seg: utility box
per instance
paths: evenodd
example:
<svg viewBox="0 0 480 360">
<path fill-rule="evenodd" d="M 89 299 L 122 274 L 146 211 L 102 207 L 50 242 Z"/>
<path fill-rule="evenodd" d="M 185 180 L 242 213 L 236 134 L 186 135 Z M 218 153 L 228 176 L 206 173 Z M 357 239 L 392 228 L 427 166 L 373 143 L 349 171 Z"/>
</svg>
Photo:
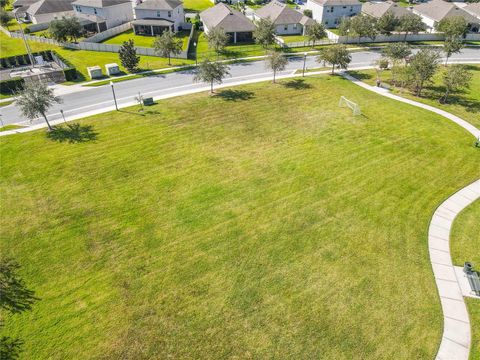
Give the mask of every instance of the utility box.
<svg viewBox="0 0 480 360">
<path fill-rule="evenodd" d="M 120 69 L 118 65 L 118 64 L 115 63 L 105 64 L 106 74 L 110 76 L 112 75 L 116 75 L 120 73 Z"/>
<path fill-rule="evenodd" d="M 150 98 L 144 98 L 143 100 L 143 104 L 147 106 L 153 105 L 154 103 L 153 98 L 149 97 Z"/>
<path fill-rule="evenodd" d="M 87 67 L 87 71 L 91 79 L 93 79 L 102 78 L 103 76 L 102 70 L 100 66 L 94 66 L 92 67 Z"/>
</svg>

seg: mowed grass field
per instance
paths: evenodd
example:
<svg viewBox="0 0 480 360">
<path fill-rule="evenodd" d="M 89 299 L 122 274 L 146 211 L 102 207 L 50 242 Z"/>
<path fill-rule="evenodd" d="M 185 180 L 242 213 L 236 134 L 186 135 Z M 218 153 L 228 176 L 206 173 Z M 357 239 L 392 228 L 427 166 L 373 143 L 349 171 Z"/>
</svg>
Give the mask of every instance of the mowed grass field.
<svg viewBox="0 0 480 360">
<path fill-rule="evenodd" d="M 454 265 L 463 266 L 465 261 L 469 261 L 473 263 L 478 272 L 480 268 L 480 200 L 477 200 L 461 212 L 455 220 L 452 229 L 450 246 Z M 472 329 L 472 339 L 470 360 L 480 360 L 480 301 L 476 299 L 465 298 L 469 312 Z"/>
<path fill-rule="evenodd" d="M 83 143 L 59 143 L 46 139 L 44 131 L 0 138 L 2 165 L 0 191 L 4 216 L 0 218 L 1 253 L 16 258 L 23 266 L 22 275 L 40 299 L 31 312 L 6 318 L 5 333 L 24 339 L 24 359 L 119 359 L 184 358 L 207 359 L 237 358 L 328 359 L 433 359 L 442 334 L 442 315 L 427 250 L 427 229 L 433 211 L 444 198 L 477 178 L 480 151 L 472 146 L 472 136 L 438 115 L 375 95 L 334 75 L 284 81 L 280 84 L 262 83 L 228 89 L 213 98 L 204 93 L 161 101 L 141 114 L 137 107 L 84 119 L 80 124 L 93 126 L 97 140 Z M 364 115 L 354 118 L 349 110 L 337 106 L 341 94 L 359 103 Z"/>
<path fill-rule="evenodd" d="M 478 128 L 480 128 L 480 65 L 467 65 L 473 76 L 471 83 L 469 88 L 460 92 L 450 96 L 447 104 L 440 104 L 438 100 L 444 93 L 444 88 L 442 84 L 442 76 L 443 66 L 439 66 L 439 69 L 433 79 L 432 83 L 426 85 L 422 93 L 422 97 L 417 97 L 413 95 L 407 90 L 401 91 L 397 89 L 393 89 L 396 94 L 439 108 L 452 113 L 471 123 Z M 376 71 L 372 68 L 372 70 L 352 71 L 352 75 L 358 76 L 364 81 L 371 85 L 375 85 L 376 79 Z M 380 76 L 382 81 L 387 82 L 391 81 L 391 72 L 388 70 L 382 72 Z"/>
<path fill-rule="evenodd" d="M 134 40 L 136 46 L 144 47 L 153 48 L 153 44 L 155 40 L 155 36 L 149 36 L 135 35 L 132 29 L 125 32 L 117 35 L 102 42 L 104 43 L 122 45 L 126 41 L 130 40 L 130 39 Z M 188 45 L 188 40 L 190 31 L 184 30 L 185 31 L 180 31 L 175 34 L 177 38 L 182 41 L 182 50 L 186 50 Z"/>
</svg>

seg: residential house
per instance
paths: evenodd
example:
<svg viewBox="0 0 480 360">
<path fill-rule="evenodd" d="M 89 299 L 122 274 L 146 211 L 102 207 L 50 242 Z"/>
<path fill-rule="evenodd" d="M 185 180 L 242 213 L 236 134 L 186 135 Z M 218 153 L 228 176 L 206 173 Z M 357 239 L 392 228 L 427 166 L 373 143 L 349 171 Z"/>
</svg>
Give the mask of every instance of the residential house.
<svg viewBox="0 0 480 360">
<path fill-rule="evenodd" d="M 471 3 L 466 6 L 462 8 L 462 9 L 475 17 L 479 20 L 480 20 L 480 3 Z M 477 31 L 478 33 L 478 28 Z"/>
<path fill-rule="evenodd" d="M 74 15 L 81 20 L 86 20 L 91 23 L 96 30 L 95 31 L 101 32 L 113 27 L 129 22 L 133 20 L 133 12 L 131 0 L 76 0 L 72 3 L 74 10 Z"/>
<path fill-rule="evenodd" d="M 398 19 L 407 14 L 411 12 L 408 8 L 401 6 L 397 3 L 392 1 L 386 1 L 382 2 L 376 1 L 369 1 L 371 2 L 366 2 L 362 4 L 362 13 L 377 19 L 381 17 L 388 12 L 392 13 Z"/>
<path fill-rule="evenodd" d="M 432 0 L 432 1 L 420 4 L 413 7 L 413 12 L 419 15 L 430 30 L 434 30 L 441 20 L 452 17 L 459 16 L 464 18 L 469 26 L 470 31 L 475 32 L 479 32 L 480 20 L 470 13 L 454 4 L 455 3 L 446 2 L 442 0 Z"/>
<path fill-rule="evenodd" d="M 56 19 L 60 19 L 66 16 L 73 16 L 72 2 L 75 0 L 40 0 L 30 5 L 25 12 L 25 21 L 30 22 L 34 24 L 47 23 L 51 21 Z"/>
<path fill-rule="evenodd" d="M 12 12 L 16 17 L 20 18 L 24 18 L 27 10 L 28 10 L 29 6 L 38 1 L 39 0 L 17 0 L 12 4 L 13 8 Z"/>
<path fill-rule="evenodd" d="M 183 3 L 178 0 L 147 0 L 135 7 L 135 15 L 136 19 L 132 24 L 136 35 L 145 35 L 154 36 L 162 34 L 166 30 L 176 32 L 182 28 L 182 25 L 185 21 L 185 17 Z"/>
<path fill-rule="evenodd" d="M 200 13 L 200 18 L 202 22 L 205 33 L 208 33 L 212 28 L 219 27 L 223 29 L 230 37 L 230 42 L 234 43 L 252 41 L 253 37 L 253 33 L 255 26 L 244 14 L 223 3 L 218 3 L 218 4 Z"/>
<path fill-rule="evenodd" d="M 274 24 L 276 28 L 276 35 L 287 35 L 304 34 L 306 27 L 313 24 L 314 20 L 287 6 L 287 5 L 276 0 L 274 0 L 265 6 L 255 11 L 254 18 L 258 18 L 262 19 L 269 18 Z"/>
<path fill-rule="evenodd" d="M 328 28 L 333 28 L 338 27 L 343 17 L 352 17 L 361 13 L 362 4 L 357 0 L 307 0 L 306 8 L 312 10 L 313 19 L 324 24 Z"/>
</svg>

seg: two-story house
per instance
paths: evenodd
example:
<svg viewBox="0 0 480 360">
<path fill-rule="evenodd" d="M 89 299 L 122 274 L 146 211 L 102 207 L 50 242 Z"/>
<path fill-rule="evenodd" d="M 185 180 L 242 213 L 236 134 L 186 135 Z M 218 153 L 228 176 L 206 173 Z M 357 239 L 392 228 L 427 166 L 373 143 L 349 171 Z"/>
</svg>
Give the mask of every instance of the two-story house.
<svg viewBox="0 0 480 360">
<path fill-rule="evenodd" d="M 355 16 L 361 13 L 362 4 L 357 0 L 307 0 L 306 8 L 311 10 L 313 19 L 324 24 L 328 28 L 336 28 L 340 23 L 342 18 Z"/>
<path fill-rule="evenodd" d="M 47 23 L 55 19 L 59 19 L 73 15 L 72 4 L 71 6 L 73 0 L 40 0 L 30 5 L 25 11 L 24 20 L 31 23 L 36 24 Z"/>
<path fill-rule="evenodd" d="M 314 23 L 314 20 L 287 6 L 287 5 L 276 0 L 270 1 L 270 3 L 255 11 L 254 18 L 264 19 L 268 18 L 274 23 L 276 35 L 293 35 L 304 34 L 306 27 Z"/>
<path fill-rule="evenodd" d="M 162 34 L 166 30 L 176 32 L 181 29 L 182 25 L 185 21 L 183 3 L 177 0 L 146 0 L 134 8 L 136 20 L 132 23 L 134 31 L 136 35 L 143 35 L 154 36 Z"/>
<path fill-rule="evenodd" d="M 97 25 L 99 33 L 100 32 L 113 27 L 129 22 L 133 20 L 133 12 L 131 0 L 77 0 L 72 3 L 75 13 L 74 15 L 80 19 L 86 19 L 95 22 Z"/>
</svg>

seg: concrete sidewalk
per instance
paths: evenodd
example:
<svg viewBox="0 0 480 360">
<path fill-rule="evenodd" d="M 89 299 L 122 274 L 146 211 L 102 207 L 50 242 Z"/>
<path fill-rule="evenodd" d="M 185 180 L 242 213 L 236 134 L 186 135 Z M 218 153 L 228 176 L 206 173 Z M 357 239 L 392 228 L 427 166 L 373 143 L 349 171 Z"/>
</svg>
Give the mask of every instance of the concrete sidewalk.
<svg viewBox="0 0 480 360">
<path fill-rule="evenodd" d="M 469 205 L 480 198 L 480 180 L 477 181 L 460 190 L 445 201 L 437 208 L 431 220 L 428 235 L 428 244 L 431 264 L 439 295 L 443 313 L 444 328 L 441 343 L 436 358 L 438 360 L 468 360 L 471 346 L 471 330 L 469 317 L 464 298 L 465 289 L 464 279 L 458 276 L 453 265 L 450 252 L 450 234 L 453 222 L 458 214 Z M 457 124 L 477 138 L 480 138 L 480 130 L 464 120 L 454 115 L 431 106 L 391 94 L 388 90 L 366 84 L 344 72 L 342 75 L 357 85 L 386 97 L 428 110 L 443 116 Z"/>
</svg>

